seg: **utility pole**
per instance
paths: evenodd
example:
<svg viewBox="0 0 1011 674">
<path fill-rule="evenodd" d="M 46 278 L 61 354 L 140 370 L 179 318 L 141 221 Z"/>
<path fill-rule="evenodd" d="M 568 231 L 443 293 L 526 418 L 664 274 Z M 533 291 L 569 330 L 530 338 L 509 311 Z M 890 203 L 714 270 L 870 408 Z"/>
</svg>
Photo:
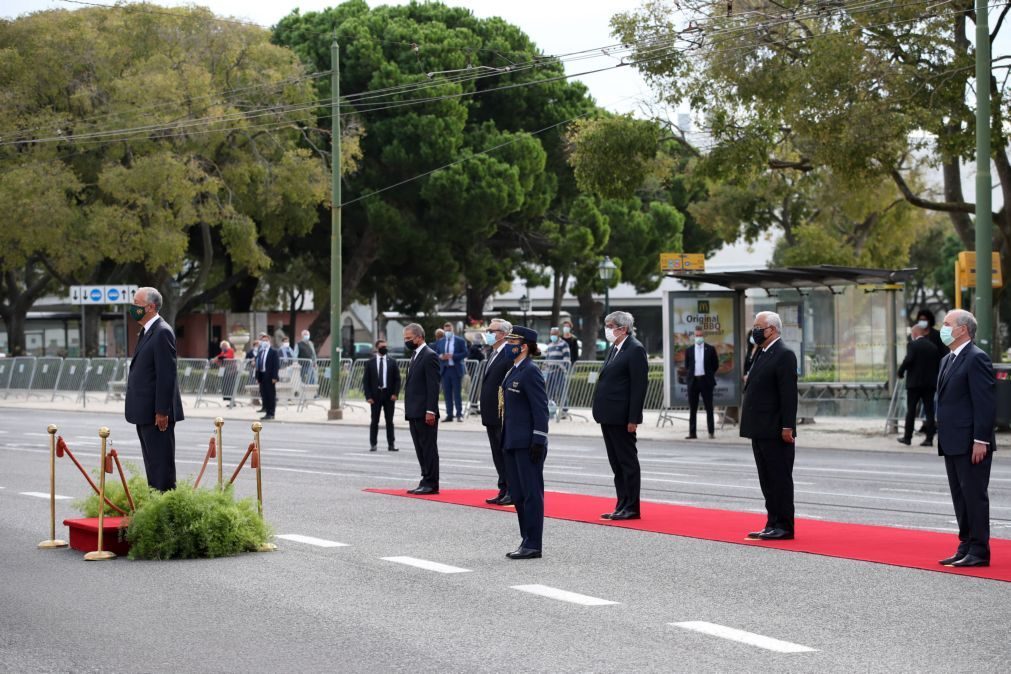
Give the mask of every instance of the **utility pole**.
<svg viewBox="0 0 1011 674">
<path fill-rule="evenodd" d="M 992 188 L 990 166 L 991 149 L 990 114 L 991 47 L 990 43 L 987 0 L 976 0 L 976 163 L 975 227 L 976 273 L 975 314 L 977 321 L 977 345 L 991 356 L 993 351 L 992 292 Z"/>
<path fill-rule="evenodd" d="M 331 93 L 332 167 L 331 250 L 330 337 L 331 341 L 330 356 L 330 408 L 328 412 L 328 420 L 342 420 L 342 413 L 340 396 L 341 390 L 340 378 L 341 354 L 339 347 L 342 336 L 341 321 L 342 307 L 341 303 L 342 257 L 341 224 L 341 133 L 339 95 L 339 49 L 335 31 L 331 47 Z"/>
</svg>

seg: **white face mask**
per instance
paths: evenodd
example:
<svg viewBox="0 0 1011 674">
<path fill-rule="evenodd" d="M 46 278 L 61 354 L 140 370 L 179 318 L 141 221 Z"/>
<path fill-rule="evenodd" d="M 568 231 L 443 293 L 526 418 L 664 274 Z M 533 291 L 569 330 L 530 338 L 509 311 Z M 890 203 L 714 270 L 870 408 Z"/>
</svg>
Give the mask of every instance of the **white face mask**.
<svg viewBox="0 0 1011 674">
<path fill-rule="evenodd" d="M 611 343 L 615 342 L 616 336 L 613 329 L 605 326 L 605 338 L 607 342 Z"/>
<path fill-rule="evenodd" d="M 918 321 L 917 326 L 925 330 L 929 327 L 928 322 L 925 320 L 920 320 L 922 321 Z"/>
<path fill-rule="evenodd" d="M 309 341 L 310 337 L 310 334 L 307 333 L 302 335 L 302 340 L 305 341 Z"/>
</svg>

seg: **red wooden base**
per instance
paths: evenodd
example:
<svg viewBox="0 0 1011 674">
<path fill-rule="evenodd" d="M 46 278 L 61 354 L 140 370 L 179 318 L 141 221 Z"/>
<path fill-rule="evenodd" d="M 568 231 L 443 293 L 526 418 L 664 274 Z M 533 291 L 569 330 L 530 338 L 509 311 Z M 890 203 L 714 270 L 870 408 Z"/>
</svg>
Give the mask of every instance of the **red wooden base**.
<svg viewBox="0 0 1011 674">
<path fill-rule="evenodd" d="M 85 552 L 90 552 L 98 549 L 98 518 L 84 518 L 80 519 L 68 519 L 63 521 L 69 530 L 69 545 L 73 549 Z M 118 517 L 104 517 L 103 549 L 112 552 L 119 556 L 124 556 L 128 554 L 130 546 L 126 539 L 126 530 L 129 523 L 128 518 Z"/>
</svg>

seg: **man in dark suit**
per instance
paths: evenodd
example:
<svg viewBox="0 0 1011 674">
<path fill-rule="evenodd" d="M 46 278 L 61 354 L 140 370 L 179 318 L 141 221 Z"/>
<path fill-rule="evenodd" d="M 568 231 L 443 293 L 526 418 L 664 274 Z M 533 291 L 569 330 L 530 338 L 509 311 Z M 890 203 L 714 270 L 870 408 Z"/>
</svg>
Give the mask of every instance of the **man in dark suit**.
<svg viewBox="0 0 1011 674">
<path fill-rule="evenodd" d="M 175 337 L 171 328 L 158 314 L 162 304 L 162 296 L 155 288 L 146 287 L 136 290 L 129 312 L 143 327 L 130 367 L 125 400 L 125 416 L 127 421 L 136 425 L 148 482 L 152 488 L 164 491 L 175 489 L 176 483 L 174 425 L 184 418 L 177 377 L 177 357 Z"/>
<path fill-rule="evenodd" d="M 485 501 L 490 504 L 501 505 L 513 505 L 509 492 L 503 453 L 501 446 L 502 423 L 499 406 L 499 392 L 502 382 L 513 364 L 513 360 L 504 351 L 507 345 L 506 338 L 511 334 L 513 327 L 510 322 L 497 318 L 492 320 L 486 332 L 486 343 L 490 343 L 490 349 L 482 378 L 479 402 L 482 423 L 486 429 L 493 461 L 498 477 L 497 485 L 498 495 Z"/>
<path fill-rule="evenodd" d="M 974 316 L 966 310 L 953 310 L 945 316 L 939 336 L 950 351 L 941 364 L 937 387 L 937 428 L 938 452 L 944 459 L 956 517 L 959 527 L 959 544 L 954 555 L 939 562 L 943 565 L 955 567 L 982 567 L 990 565 L 990 522 L 988 488 L 993 453 L 995 449 L 995 377 L 990 357 L 974 344 L 977 326 Z"/>
<path fill-rule="evenodd" d="M 547 452 L 549 415 L 546 389 L 544 376 L 531 359 L 538 355 L 537 334 L 534 330 L 516 325 L 508 337 L 509 341 L 504 354 L 510 358 L 510 367 L 501 385 L 502 429 L 502 446 L 508 473 L 509 490 L 516 508 L 521 537 L 520 547 L 506 555 L 510 560 L 541 558 L 544 514 L 544 492 L 543 467 Z"/>
<path fill-rule="evenodd" d="M 918 405 L 922 402 L 926 418 L 923 429 L 927 436 L 920 446 L 932 446 L 935 429 L 934 401 L 939 365 L 936 346 L 926 337 L 926 329 L 917 324 L 911 328 L 912 340 L 908 343 L 906 355 L 897 372 L 899 378 L 905 378 L 907 393 L 907 410 L 904 428 L 904 435 L 897 441 L 910 446 L 914 429 Z"/>
<path fill-rule="evenodd" d="M 601 519 L 618 520 L 640 519 L 640 472 L 636 444 L 636 428 L 642 422 L 648 379 L 648 358 L 644 346 L 632 336 L 633 318 L 630 313 L 619 311 L 609 314 L 605 319 L 605 336 L 612 345 L 608 352 L 596 384 L 592 406 L 593 419 L 600 424 L 609 461 L 614 474 L 617 502 L 613 512 L 601 515 Z"/>
<path fill-rule="evenodd" d="M 782 322 L 777 313 L 760 311 L 755 318 L 752 331 L 753 340 L 760 348 L 745 381 L 740 427 L 740 435 L 751 439 L 758 475 L 767 513 L 767 521 L 763 530 L 747 534 L 748 539 L 775 540 L 790 540 L 794 538 L 794 489 L 792 475 L 795 453 L 796 417 L 798 404 L 797 365 L 796 355 L 781 342 Z"/>
<path fill-rule="evenodd" d="M 578 340 L 573 333 L 573 327 L 571 321 L 565 320 L 561 326 L 561 339 L 569 346 L 569 356 L 572 363 L 575 363 L 579 358 L 580 353 Z"/>
<path fill-rule="evenodd" d="M 685 349 L 686 382 L 690 408 L 689 425 L 689 434 L 685 439 L 696 439 L 696 419 L 700 395 L 706 410 L 707 431 L 710 439 L 714 438 L 715 425 L 714 420 L 713 395 L 716 383 L 715 374 L 719 366 L 719 359 L 715 347 L 706 343 L 702 327 L 695 327 L 694 345 Z"/>
<path fill-rule="evenodd" d="M 444 422 L 453 422 L 453 408 L 455 403 L 457 421 L 463 421 L 462 408 L 462 382 L 466 372 L 466 366 L 465 362 L 468 351 L 466 340 L 454 334 L 452 323 L 448 322 L 443 325 L 444 336 L 434 344 L 438 359 L 447 415 Z"/>
<path fill-rule="evenodd" d="M 388 347 L 385 340 L 381 339 L 375 342 L 376 355 L 366 363 L 363 378 L 363 390 L 367 401 L 371 407 L 370 440 L 370 451 L 377 452 L 378 430 L 380 415 L 384 413 L 388 451 L 396 451 L 393 419 L 396 401 L 400 392 L 401 380 L 398 364 L 388 353 Z"/>
<path fill-rule="evenodd" d="M 434 351 L 425 344 L 423 328 L 414 322 L 404 327 L 405 347 L 411 356 L 404 388 L 405 400 L 405 417 L 409 423 L 411 435 L 421 470 L 421 480 L 417 488 L 407 491 L 411 494 L 432 495 L 439 493 L 439 460 L 437 442 L 438 429 L 439 359 Z"/>
<path fill-rule="evenodd" d="M 265 413 L 261 420 L 271 420 L 275 418 L 276 404 L 276 385 L 279 378 L 280 360 L 278 351 L 272 347 L 269 335 L 261 332 L 260 339 L 260 348 L 256 355 L 256 379 L 259 385 L 262 406 Z"/>
</svg>

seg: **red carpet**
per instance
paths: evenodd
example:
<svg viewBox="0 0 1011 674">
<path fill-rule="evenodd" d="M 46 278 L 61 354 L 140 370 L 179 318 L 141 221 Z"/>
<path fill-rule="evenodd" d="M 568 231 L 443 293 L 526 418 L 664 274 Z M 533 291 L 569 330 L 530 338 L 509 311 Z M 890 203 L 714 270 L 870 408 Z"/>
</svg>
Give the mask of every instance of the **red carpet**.
<svg viewBox="0 0 1011 674">
<path fill-rule="evenodd" d="M 765 520 L 762 514 L 643 502 L 641 520 L 614 523 L 599 519 L 599 515 L 613 508 L 614 498 L 552 492 L 547 492 L 545 500 L 546 517 L 716 541 L 785 550 L 1011 582 L 1011 540 L 991 539 L 992 567 L 976 569 L 955 569 L 941 566 L 936 562 L 953 554 L 959 541 L 953 534 L 868 525 L 812 520 L 796 520 L 798 539 L 781 542 L 748 541 L 743 538 L 748 532 L 761 529 Z M 368 492 L 511 512 L 515 509 L 486 505 L 483 500 L 495 495 L 495 490 L 443 490 L 437 496 L 413 496 L 400 489 L 367 489 Z"/>
</svg>

